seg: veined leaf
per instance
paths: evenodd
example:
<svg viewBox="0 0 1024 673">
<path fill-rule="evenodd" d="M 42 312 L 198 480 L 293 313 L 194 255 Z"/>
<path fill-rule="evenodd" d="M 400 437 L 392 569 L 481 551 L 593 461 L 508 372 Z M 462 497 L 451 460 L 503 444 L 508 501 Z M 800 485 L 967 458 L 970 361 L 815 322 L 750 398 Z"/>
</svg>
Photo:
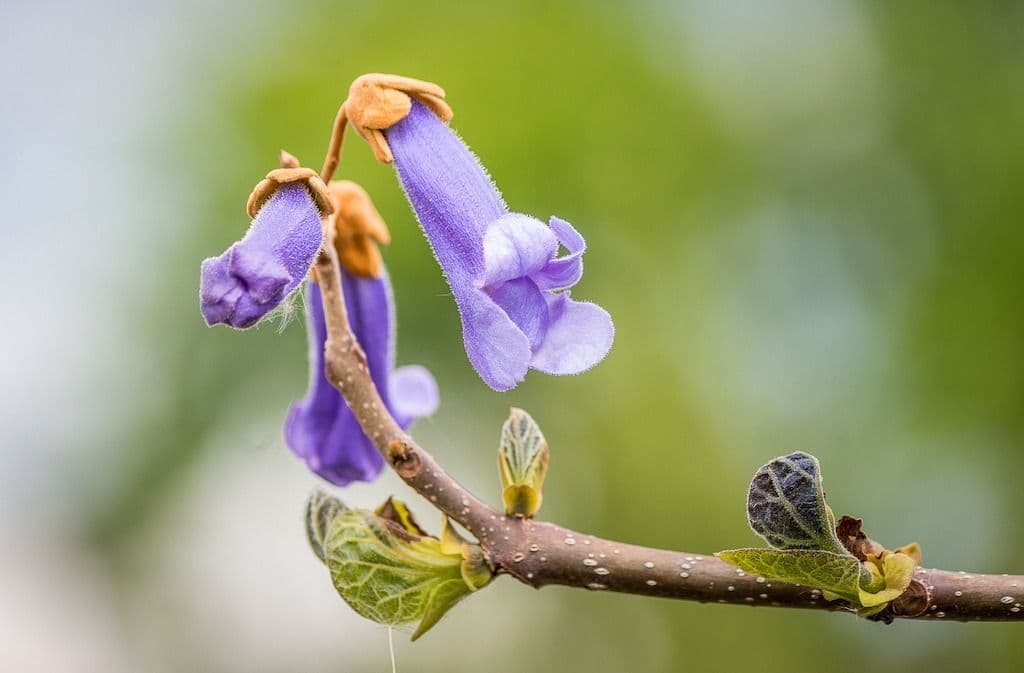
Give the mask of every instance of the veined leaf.
<svg viewBox="0 0 1024 673">
<path fill-rule="evenodd" d="M 461 575 L 462 555 L 444 555 L 438 540 L 428 537 L 408 540 L 406 529 L 400 529 L 404 535 L 396 534 L 397 525 L 366 511 L 348 510 L 335 517 L 325 549 L 327 563 L 335 587 L 341 596 L 359 614 L 381 624 L 396 625 L 422 621 L 415 638 L 430 627 L 455 603 L 471 591 Z"/>
<path fill-rule="evenodd" d="M 850 555 L 836 536 L 834 516 L 825 501 L 819 463 L 814 456 L 800 451 L 777 458 L 763 466 L 756 472 L 748 490 L 747 514 L 750 527 L 773 548 L 787 550 L 815 550 L 831 552 L 838 555 Z"/>
<path fill-rule="evenodd" d="M 307 537 L 311 547 L 318 558 L 325 563 L 325 554 L 324 549 L 328 533 L 328 527 L 335 514 L 340 511 L 346 509 L 345 505 L 339 500 L 330 496 L 322 490 L 318 489 L 312 493 L 307 502 L 306 513 L 306 523 Z"/>
<path fill-rule="evenodd" d="M 718 554 L 723 560 L 744 570 L 782 581 L 805 584 L 819 589 L 827 600 L 844 599 L 856 607 L 863 617 L 875 614 L 901 595 L 911 583 L 915 567 L 920 563 L 920 548 L 915 542 L 891 553 L 863 534 L 860 519 L 844 516 L 840 522 L 841 533 L 837 532 L 835 516 L 825 501 L 820 466 L 815 456 L 800 451 L 772 460 L 757 471 L 748 489 L 747 512 L 749 525 L 774 549 L 749 549 L 727 550 Z M 840 541 L 839 534 L 851 545 L 849 549 Z"/>
<path fill-rule="evenodd" d="M 803 584 L 829 592 L 854 604 L 859 604 L 859 587 L 863 569 L 861 563 L 853 556 L 817 550 L 787 550 L 747 548 L 719 552 L 718 556 L 727 562 L 748 572 L 783 581 Z"/>
<path fill-rule="evenodd" d="M 542 502 L 542 488 L 549 462 L 549 452 L 548 445 L 539 427 L 528 413 L 518 408 L 512 408 L 509 417 L 503 425 L 499 450 L 499 469 L 503 491 L 503 500 L 507 514 L 531 517 L 539 510 Z"/>
<path fill-rule="evenodd" d="M 338 500 L 314 493 L 307 510 L 307 525 L 314 548 L 330 570 L 332 581 L 340 596 L 359 614 L 380 624 L 397 625 L 420 622 L 411 639 L 417 639 L 438 621 L 455 603 L 491 580 L 490 571 L 477 545 L 466 542 L 456 549 L 443 549 L 440 540 L 423 534 L 402 501 L 391 499 L 375 512 L 346 508 Z"/>
</svg>

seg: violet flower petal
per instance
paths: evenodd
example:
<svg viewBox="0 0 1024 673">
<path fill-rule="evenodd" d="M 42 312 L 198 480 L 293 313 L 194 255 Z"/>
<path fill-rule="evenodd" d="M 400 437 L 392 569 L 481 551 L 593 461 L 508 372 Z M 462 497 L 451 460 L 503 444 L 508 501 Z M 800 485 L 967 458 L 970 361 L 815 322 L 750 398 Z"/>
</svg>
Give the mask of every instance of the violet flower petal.
<svg viewBox="0 0 1024 673">
<path fill-rule="evenodd" d="M 511 280 L 493 289 L 488 289 L 487 293 L 509 317 L 529 341 L 531 350 L 538 348 L 545 339 L 548 326 L 548 311 L 543 294 L 534 282 L 528 277 Z"/>
<path fill-rule="evenodd" d="M 566 248 L 569 254 L 565 256 L 552 259 L 538 272 L 532 276 L 539 287 L 544 290 L 559 290 L 571 287 L 579 281 L 583 273 L 583 267 L 582 256 L 586 249 L 586 244 L 584 239 L 570 223 L 552 215 L 550 219 L 550 226 L 556 235 L 561 245 Z"/>
<path fill-rule="evenodd" d="M 413 99 L 411 112 L 401 121 L 384 132 L 395 159 L 395 166 L 402 185 L 435 254 L 454 291 L 456 284 L 475 278 L 483 271 L 484 260 L 482 242 L 487 225 L 509 211 L 489 176 L 476 157 L 452 130 L 423 105 Z"/>
<path fill-rule="evenodd" d="M 218 257 L 205 259 L 201 267 L 200 302 L 202 313 L 208 325 L 223 323 L 239 329 L 250 327 L 275 308 L 296 289 L 306 276 L 322 243 L 321 215 L 306 185 L 299 183 L 289 183 L 280 186 L 261 207 L 245 236 Z"/>
<path fill-rule="evenodd" d="M 284 264 L 273 257 L 269 257 L 261 250 L 254 249 L 252 245 L 243 246 L 236 244 L 229 249 L 227 265 L 230 276 L 235 279 L 244 279 L 248 290 L 247 295 L 257 304 L 267 304 L 291 282 L 292 278 Z"/>
<path fill-rule="evenodd" d="M 407 365 L 393 371 L 389 384 L 389 393 L 393 408 L 395 418 L 404 429 L 414 419 L 432 415 L 439 405 L 439 393 L 437 384 L 434 378 L 426 368 L 419 365 Z"/>
<path fill-rule="evenodd" d="M 548 304 L 549 318 L 547 333 L 543 343 L 534 353 L 530 366 L 547 374 L 566 375 L 579 374 L 591 368 L 602 360 L 610 350 L 614 337 L 614 328 L 610 315 L 601 307 L 591 303 L 571 300 L 567 292 L 559 294 L 546 293 L 545 298 Z"/>
<path fill-rule="evenodd" d="M 495 390 L 504 391 L 511 389 L 524 379 L 529 367 L 531 355 L 530 341 L 509 316 L 493 299 L 481 290 L 470 288 L 458 303 L 462 318 L 464 345 L 471 363 L 485 383 Z"/>
<path fill-rule="evenodd" d="M 286 443 L 296 455 L 305 460 L 309 468 L 332 483 L 343 485 L 357 480 L 370 481 L 380 472 L 384 465 L 383 460 L 361 430 L 355 418 L 338 391 L 329 383 L 324 374 L 324 345 L 326 341 L 326 326 L 319 288 L 315 283 L 310 283 L 306 299 L 307 326 L 310 343 L 310 388 L 305 399 L 292 404 L 284 429 Z"/>
<path fill-rule="evenodd" d="M 530 367 L 557 374 L 576 373 L 596 364 L 607 353 L 613 332 L 609 315 L 597 306 L 575 302 L 550 292 L 576 284 L 582 273 L 583 237 L 568 223 L 553 217 L 549 226 L 527 215 L 510 214 L 488 174 L 458 136 L 426 107 L 414 100 L 409 115 L 385 131 L 401 184 L 450 285 L 463 325 L 463 338 L 468 357 L 481 378 L 491 387 L 502 392 L 521 383 Z M 568 256 L 556 258 L 559 242 L 567 248 Z"/>
<path fill-rule="evenodd" d="M 533 217 L 517 213 L 509 213 L 489 223 L 484 234 L 483 243 L 485 268 L 480 282 L 482 286 L 489 286 L 507 281 L 525 277 L 540 271 L 556 253 L 558 248 L 558 239 L 547 225 Z"/>
<path fill-rule="evenodd" d="M 305 398 L 293 404 L 285 424 L 285 439 L 292 452 L 306 461 L 311 470 L 335 484 L 343 486 L 353 481 L 371 481 L 382 470 L 384 462 L 371 440 L 365 435 L 341 394 L 326 378 L 324 372 L 324 347 L 327 335 L 319 285 L 310 282 L 306 302 L 311 368 L 309 390 Z M 405 430 L 416 418 L 433 412 L 437 405 L 437 387 L 429 373 L 421 367 L 403 368 L 397 379 L 392 371 L 394 354 L 394 311 L 389 281 L 386 275 L 379 278 L 358 277 L 342 269 L 342 286 L 351 327 L 366 356 L 370 375 L 386 406 Z"/>
<path fill-rule="evenodd" d="M 341 267 L 341 284 L 346 310 L 352 332 L 363 349 L 371 378 L 386 405 L 390 408 L 389 399 L 387 394 L 389 377 L 394 366 L 395 312 L 392 292 L 386 272 L 378 278 L 356 276 Z M 322 302 L 319 306 L 322 312 Z"/>
</svg>

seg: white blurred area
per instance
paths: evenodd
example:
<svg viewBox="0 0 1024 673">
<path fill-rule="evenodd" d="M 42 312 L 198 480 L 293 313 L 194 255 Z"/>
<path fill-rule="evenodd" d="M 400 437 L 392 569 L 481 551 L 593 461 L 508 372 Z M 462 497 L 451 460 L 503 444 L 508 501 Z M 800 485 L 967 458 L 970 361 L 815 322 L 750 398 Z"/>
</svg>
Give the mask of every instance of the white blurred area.
<svg viewBox="0 0 1024 673">
<path fill-rule="evenodd" d="M 320 575 L 302 537 L 301 505 L 311 482 L 299 463 L 281 474 L 279 426 L 271 413 L 262 427 L 228 417 L 223 431 L 246 440 L 223 443 L 244 449 L 215 452 L 189 476 L 191 497 L 156 522 L 125 563 L 149 570 L 145 590 L 122 593 L 75 538 L 80 502 L 104 473 L 117 475 L 116 452 L 85 455 L 78 447 L 97 443 L 123 407 L 138 409 L 161 404 L 160 385 L 147 384 L 147 371 L 155 367 L 150 348 L 126 338 L 133 315 L 124 308 L 147 283 L 144 271 L 175 243 L 174 222 L 158 221 L 168 210 L 151 205 L 173 203 L 184 218 L 190 206 L 184 180 L 161 172 L 159 157 L 146 157 L 151 137 L 171 127 L 192 103 L 198 65 L 245 39 L 270 39 L 276 5 L 219 18 L 217 7 L 205 3 L 13 2 L 0 4 L 0 125 L 6 157 L 0 166 L 5 208 L 0 263 L 8 291 L 0 299 L 8 325 L 0 337 L 0 375 L 3 381 L 0 423 L 0 670 L 62 673 L 195 670 L 312 669 L 325 665 L 322 643 L 336 643 L 350 661 L 386 657 L 384 630 L 358 618 L 333 595 L 325 568 Z M 386 481 L 373 487 L 375 498 L 389 488 Z"/>
</svg>

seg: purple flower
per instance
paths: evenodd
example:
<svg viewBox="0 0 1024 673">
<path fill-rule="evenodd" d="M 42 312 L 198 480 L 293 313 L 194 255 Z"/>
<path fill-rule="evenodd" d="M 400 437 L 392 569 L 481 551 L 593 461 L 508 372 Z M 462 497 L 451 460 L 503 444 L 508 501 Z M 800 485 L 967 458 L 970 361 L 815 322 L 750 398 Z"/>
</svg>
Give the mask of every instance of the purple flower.
<svg viewBox="0 0 1024 673">
<path fill-rule="evenodd" d="M 208 258 L 202 263 L 200 292 L 201 310 L 208 325 L 224 323 L 239 329 L 250 327 L 275 308 L 304 280 L 322 243 L 321 213 L 311 193 L 303 182 L 290 182 L 279 186 L 260 208 L 244 238 L 218 257 Z"/>
<path fill-rule="evenodd" d="M 464 344 L 472 365 L 487 384 L 498 391 L 511 389 L 524 379 L 529 367 L 551 374 L 577 374 L 597 364 L 610 350 L 614 332 L 610 315 L 598 305 L 572 300 L 567 290 L 581 278 L 585 240 L 569 223 L 553 216 L 547 224 L 530 216 L 510 212 L 480 162 L 450 128 L 422 104 L 414 100 L 409 115 L 385 131 L 401 183 L 451 287 L 462 319 Z M 567 250 L 566 256 L 557 257 L 560 244 Z"/>
<path fill-rule="evenodd" d="M 306 301 L 307 321 L 311 352 L 311 384 L 306 397 L 292 405 L 285 426 L 285 439 L 292 451 L 307 462 L 309 468 L 330 482 L 343 486 L 355 480 L 370 481 L 383 469 L 383 460 L 371 441 L 363 432 L 339 391 L 329 383 L 324 374 L 324 352 L 326 328 L 319 286 L 311 281 Z M 433 413 L 438 405 L 437 383 L 425 368 L 415 365 L 394 369 L 394 310 L 390 285 L 385 272 L 378 278 L 357 276 L 342 268 L 342 284 L 346 308 L 353 332 L 365 353 L 370 374 L 385 404 L 401 427 L 405 429 L 416 419 Z"/>
</svg>

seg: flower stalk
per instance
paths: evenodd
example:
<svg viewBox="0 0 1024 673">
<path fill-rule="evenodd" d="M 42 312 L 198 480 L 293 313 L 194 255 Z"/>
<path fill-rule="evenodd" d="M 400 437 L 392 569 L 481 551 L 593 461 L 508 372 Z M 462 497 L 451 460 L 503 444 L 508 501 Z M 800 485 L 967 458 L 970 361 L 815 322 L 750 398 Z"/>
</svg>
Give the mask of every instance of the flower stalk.
<svg viewBox="0 0 1024 673">
<path fill-rule="evenodd" d="M 338 109 L 320 177 L 326 183 L 330 182 L 340 161 L 346 126 L 351 125 L 370 145 L 377 159 L 385 164 L 393 161 L 393 156 L 382 131 L 408 116 L 413 98 L 425 105 L 446 122 L 452 117 L 452 111 L 444 101 L 445 93 L 442 88 L 432 83 L 401 76 L 381 74 L 364 74 L 353 81 L 347 98 Z"/>
</svg>

